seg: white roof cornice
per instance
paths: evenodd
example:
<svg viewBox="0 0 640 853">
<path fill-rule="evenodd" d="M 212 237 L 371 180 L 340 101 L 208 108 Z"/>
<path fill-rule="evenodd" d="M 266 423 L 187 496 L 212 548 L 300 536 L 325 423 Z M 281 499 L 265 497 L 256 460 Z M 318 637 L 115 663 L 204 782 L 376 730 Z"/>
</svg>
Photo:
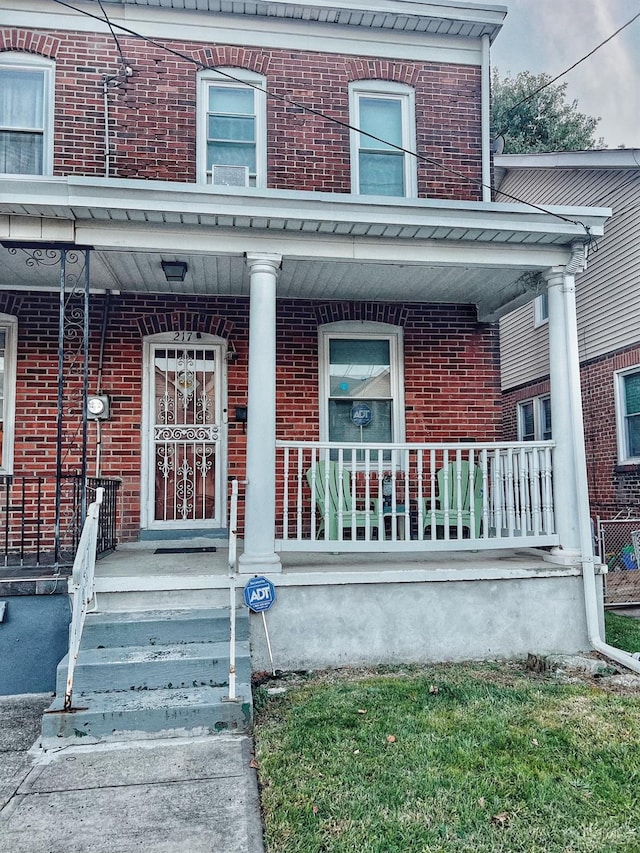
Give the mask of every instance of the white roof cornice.
<svg viewBox="0 0 640 853">
<path fill-rule="evenodd" d="M 556 168 L 560 169 L 567 168 L 602 169 L 619 168 L 640 168 L 640 149 L 628 149 L 603 149 L 580 151 L 571 151 L 516 155 L 495 155 L 493 164 L 498 168 L 509 170 L 539 168 L 549 169 Z"/>
</svg>

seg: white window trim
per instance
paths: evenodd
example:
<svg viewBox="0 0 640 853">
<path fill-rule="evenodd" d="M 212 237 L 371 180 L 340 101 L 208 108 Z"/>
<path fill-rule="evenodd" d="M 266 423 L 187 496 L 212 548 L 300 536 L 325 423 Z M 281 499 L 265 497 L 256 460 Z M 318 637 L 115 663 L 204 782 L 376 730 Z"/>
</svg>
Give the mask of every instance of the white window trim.
<svg viewBox="0 0 640 853">
<path fill-rule="evenodd" d="M 14 455 L 15 423 L 16 389 L 17 352 L 18 330 L 18 322 L 16 317 L 0 313 L 0 327 L 6 331 L 5 350 L 4 377 L 4 415 L 2 445 L 2 464 L 0 468 L 0 473 L 7 474 L 13 473 Z"/>
<path fill-rule="evenodd" d="M 548 324 L 549 317 L 548 316 L 548 295 L 546 305 L 547 308 L 546 315 L 543 309 L 544 301 L 546 294 L 542 294 L 537 296 L 534 302 L 534 327 L 539 327 Z"/>
<path fill-rule="evenodd" d="M 517 405 L 517 431 L 518 441 L 524 441 L 523 434 L 524 434 L 523 423 L 523 409 L 525 405 L 532 404 L 533 408 L 534 426 L 534 434 L 533 441 L 540 441 L 545 440 L 543 437 L 543 424 L 544 414 L 543 401 L 550 400 L 550 394 L 545 394 L 519 401 Z"/>
<path fill-rule="evenodd" d="M 207 155 L 206 142 L 207 124 L 208 90 L 211 84 L 241 87 L 243 83 L 250 84 L 255 87 L 256 147 L 256 188 L 266 188 L 267 151 L 266 128 L 266 77 L 244 69 L 231 67 L 222 69 L 229 74 L 229 78 L 212 71 L 203 71 L 198 74 L 197 109 L 197 122 L 196 126 L 197 140 L 197 183 L 207 184 L 207 170 L 206 165 Z"/>
<path fill-rule="evenodd" d="M 626 376 L 640 373 L 640 365 L 636 365 L 613 373 L 614 381 L 617 446 L 618 450 L 618 464 L 640 464 L 640 457 L 628 455 L 628 451 L 626 431 L 626 410 L 624 388 L 624 380 Z"/>
<path fill-rule="evenodd" d="M 358 339 L 367 340 L 376 339 L 389 341 L 391 398 L 393 402 L 392 411 L 392 425 L 393 443 L 403 443 L 405 439 L 404 367 L 403 338 L 403 331 L 401 327 L 383 323 L 354 321 L 340 321 L 319 327 L 319 407 L 320 417 L 319 421 L 320 441 L 329 441 L 328 405 L 329 395 L 329 342 L 333 339 Z"/>
<path fill-rule="evenodd" d="M 39 70 L 43 71 L 44 84 L 43 101 L 43 166 L 41 175 L 53 175 L 53 139 L 54 117 L 54 84 L 55 64 L 52 60 L 36 55 L 13 51 L 0 52 L 0 66 L 17 70 L 28 71 Z"/>
<path fill-rule="evenodd" d="M 359 99 L 361 95 L 376 96 L 399 99 L 402 105 L 402 146 L 412 152 L 416 152 L 415 94 L 415 90 L 409 85 L 377 80 L 366 80 L 349 83 L 349 105 L 351 126 L 359 127 Z M 351 189 L 352 194 L 360 195 L 359 160 L 359 131 L 351 130 L 350 137 Z M 404 164 L 405 198 L 417 198 L 417 161 L 415 157 L 404 153 Z"/>
</svg>

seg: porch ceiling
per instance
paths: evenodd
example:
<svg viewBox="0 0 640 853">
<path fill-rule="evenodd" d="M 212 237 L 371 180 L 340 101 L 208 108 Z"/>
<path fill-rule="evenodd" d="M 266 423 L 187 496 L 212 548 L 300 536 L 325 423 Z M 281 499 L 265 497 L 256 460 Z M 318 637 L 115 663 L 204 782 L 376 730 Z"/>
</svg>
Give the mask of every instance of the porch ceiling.
<svg viewBox="0 0 640 853">
<path fill-rule="evenodd" d="M 49 265 L 27 265 L 24 252 L 10 252 L 10 243 L 91 245 L 91 286 L 96 289 L 150 293 L 249 295 L 249 279 L 244 257 L 246 253 L 271 253 L 283 258 L 277 294 L 289 298 L 466 303 L 477 304 L 480 318 L 490 320 L 535 296 L 540 271 L 568 262 L 571 242 L 585 238 L 584 222 L 599 237 L 609 210 L 560 207 L 543 212 L 524 205 L 454 202 L 431 199 L 386 199 L 348 195 L 202 187 L 146 181 L 71 178 L 0 179 L 0 289 L 58 288 L 57 270 Z M 185 260 L 189 268 L 184 283 L 166 283 L 160 260 Z"/>
</svg>

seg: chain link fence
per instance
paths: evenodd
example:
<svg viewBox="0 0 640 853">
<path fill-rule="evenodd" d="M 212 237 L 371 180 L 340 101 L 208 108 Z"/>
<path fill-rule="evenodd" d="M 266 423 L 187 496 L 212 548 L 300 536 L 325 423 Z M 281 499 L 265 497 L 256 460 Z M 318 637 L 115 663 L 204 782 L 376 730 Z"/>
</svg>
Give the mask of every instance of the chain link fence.
<svg viewBox="0 0 640 853">
<path fill-rule="evenodd" d="M 600 560 L 608 566 L 608 574 L 604 576 L 605 605 L 615 606 L 630 605 L 640 605 L 640 569 L 638 565 L 638 555 L 634 549 L 632 533 L 640 530 L 640 518 L 623 517 L 625 518 L 602 519 L 597 517 L 597 537 Z"/>
</svg>

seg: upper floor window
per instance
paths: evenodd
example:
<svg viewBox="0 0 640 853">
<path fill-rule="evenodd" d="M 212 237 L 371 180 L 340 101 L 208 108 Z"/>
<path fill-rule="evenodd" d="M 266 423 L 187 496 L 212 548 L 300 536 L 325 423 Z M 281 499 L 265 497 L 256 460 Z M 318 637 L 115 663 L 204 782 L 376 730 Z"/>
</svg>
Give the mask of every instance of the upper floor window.
<svg viewBox="0 0 640 853">
<path fill-rule="evenodd" d="M 637 366 L 628 370 L 618 372 L 614 375 L 615 385 L 617 424 L 618 448 L 618 458 L 621 463 L 631 462 L 640 463 L 640 367 Z"/>
<path fill-rule="evenodd" d="M 362 81 L 350 85 L 350 108 L 351 124 L 364 133 L 355 130 L 351 131 L 352 192 L 358 194 L 403 197 L 413 197 L 417 196 L 416 159 L 406 151 L 416 151 L 415 114 L 415 99 L 413 89 L 409 86 L 381 81 Z"/>
<path fill-rule="evenodd" d="M 198 143 L 198 182 L 240 187 L 244 185 L 262 187 L 266 186 L 266 105 L 265 82 L 262 76 L 240 69 L 228 69 L 229 77 L 223 77 L 213 72 L 203 72 L 199 78 Z"/>
<path fill-rule="evenodd" d="M 548 300 L 548 295 L 546 292 L 535 298 L 534 304 L 534 324 L 536 327 L 548 322 L 549 315 Z"/>
<path fill-rule="evenodd" d="M 552 439 L 551 420 L 551 409 L 550 396 L 541 396 L 518 404 L 518 441 L 535 441 L 548 440 Z"/>
<path fill-rule="evenodd" d="M 0 471 L 4 473 L 12 473 L 13 461 L 14 432 L 15 416 L 15 382 L 17 338 L 17 322 L 16 318 L 0 314 Z"/>
<path fill-rule="evenodd" d="M 404 442 L 404 391 L 402 375 L 402 329 L 385 324 L 344 321 L 323 327 L 320 331 L 319 351 L 320 355 L 321 440 L 345 444 L 368 442 L 382 444 Z"/>
<path fill-rule="evenodd" d="M 12 174 L 51 174 L 53 154 L 52 136 L 53 122 L 53 62 L 39 57 L 11 52 L 0 54 L 0 172 Z"/>
</svg>

